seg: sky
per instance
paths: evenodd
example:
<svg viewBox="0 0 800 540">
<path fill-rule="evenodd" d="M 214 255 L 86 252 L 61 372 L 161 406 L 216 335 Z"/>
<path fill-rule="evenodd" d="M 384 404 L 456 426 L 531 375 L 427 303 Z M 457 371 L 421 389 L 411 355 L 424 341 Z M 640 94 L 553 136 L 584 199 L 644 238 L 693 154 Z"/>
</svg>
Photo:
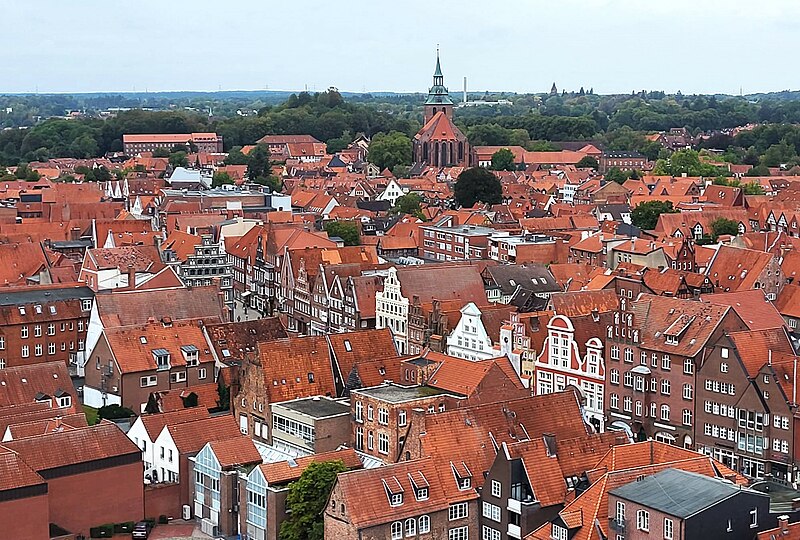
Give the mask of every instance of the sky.
<svg viewBox="0 0 800 540">
<path fill-rule="evenodd" d="M 361 0 L 335 1 L 235 0 L 226 2 L 203 0 L 0 0 L 0 20 L 4 20 L 0 65 L 0 93 L 33 92 L 276 90 L 323 90 L 332 85 L 343 91 L 426 92 L 431 80 L 438 43 L 446 84 L 452 92 L 461 91 L 465 75 L 470 91 L 546 92 L 554 81 L 560 90 L 594 89 L 596 93 L 627 93 L 644 89 L 689 93 L 754 93 L 800 88 L 800 70 L 795 68 L 800 0 Z"/>
</svg>

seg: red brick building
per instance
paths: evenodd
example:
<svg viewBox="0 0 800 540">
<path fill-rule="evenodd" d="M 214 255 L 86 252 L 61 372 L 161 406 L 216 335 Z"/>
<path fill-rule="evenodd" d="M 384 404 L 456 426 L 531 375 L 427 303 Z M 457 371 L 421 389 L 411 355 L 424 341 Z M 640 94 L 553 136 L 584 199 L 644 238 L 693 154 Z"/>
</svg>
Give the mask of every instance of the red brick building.
<svg viewBox="0 0 800 540">
<path fill-rule="evenodd" d="M 115 424 L 103 422 L 95 426 L 57 432 L 3 443 L 1 448 L 14 453 L 33 471 L 46 481 L 46 494 L 49 517 L 44 523 L 53 523 L 72 533 L 89 536 L 89 528 L 106 523 L 116 523 L 141 520 L 144 513 L 141 452 Z M 22 514 L 32 511 L 41 512 L 41 501 Z M 41 492 L 41 484 L 34 484 L 35 491 Z M 28 483 L 34 482 L 29 472 L 26 476 Z"/>
<path fill-rule="evenodd" d="M 131 156 L 145 152 L 153 152 L 160 149 L 169 151 L 176 146 L 183 146 L 192 151 L 211 153 L 219 153 L 223 151 L 223 136 L 215 133 L 191 133 L 189 134 L 123 134 L 123 150 L 126 155 Z"/>
<path fill-rule="evenodd" d="M 66 366 L 72 366 L 83 354 L 94 292 L 86 286 L 37 286 L 7 289 L 0 297 L 0 369 L 16 366 L 56 361 L 61 362 Z"/>
<path fill-rule="evenodd" d="M 46 539 L 50 537 L 49 528 L 50 519 L 48 502 L 47 481 L 32 469 L 14 452 L 4 449 L 0 449 L 0 519 L 5 537 L 21 540 L 35 540 Z"/>
</svg>

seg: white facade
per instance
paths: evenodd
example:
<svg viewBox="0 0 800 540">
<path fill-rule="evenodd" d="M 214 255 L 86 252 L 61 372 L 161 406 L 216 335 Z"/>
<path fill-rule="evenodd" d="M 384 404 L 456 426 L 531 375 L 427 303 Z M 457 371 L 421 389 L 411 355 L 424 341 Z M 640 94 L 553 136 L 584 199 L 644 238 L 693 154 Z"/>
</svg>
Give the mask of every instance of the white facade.
<svg viewBox="0 0 800 540">
<path fill-rule="evenodd" d="M 470 302 L 461 309 L 461 318 L 456 326 L 447 339 L 447 355 L 474 361 L 478 361 L 496 357 L 498 352 L 494 347 L 491 339 L 488 335 L 481 318 L 482 313 L 475 303 Z"/>
<path fill-rule="evenodd" d="M 83 404 L 95 408 L 99 408 L 108 405 L 121 405 L 121 396 L 119 396 L 109 392 L 103 392 L 102 390 L 94 388 L 88 386 L 84 386 L 83 397 Z"/>
<path fill-rule="evenodd" d="M 381 201 L 385 200 L 389 201 L 393 205 L 395 205 L 398 198 L 406 194 L 401 187 L 394 179 L 390 179 L 384 191 L 377 196 L 377 200 Z"/>
<path fill-rule="evenodd" d="M 399 354 L 404 355 L 408 349 L 407 335 L 409 304 L 409 299 L 404 297 L 401 290 L 400 282 L 398 278 L 396 268 L 392 267 L 387 272 L 382 291 L 376 291 L 376 328 L 391 328 L 394 338 L 395 344 Z"/>
<path fill-rule="evenodd" d="M 548 324 L 548 335 L 542 351 L 535 363 L 536 394 L 541 395 L 562 391 L 568 386 L 573 386 L 581 392 L 583 399 L 583 411 L 585 420 L 595 426 L 599 432 L 604 430 L 605 417 L 603 408 L 605 369 L 603 354 L 603 342 L 597 337 L 592 337 L 585 344 L 585 354 L 581 354 L 579 346 L 574 335 L 574 326 L 569 318 L 561 315 L 555 315 Z"/>
<path fill-rule="evenodd" d="M 152 467 L 149 472 L 146 468 L 145 474 L 151 473 L 151 479 L 154 483 L 161 482 L 166 482 L 175 483 L 179 482 L 179 453 L 169 430 L 169 426 L 165 426 L 152 445 Z"/>
<path fill-rule="evenodd" d="M 153 456 L 154 442 L 145 427 L 141 416 L 139 416 L 125 435 L 138 446 L 142 452 L 142 458 L 144 465 L 144 473 L 146 476 L 153 467 Z"/>
</svg>

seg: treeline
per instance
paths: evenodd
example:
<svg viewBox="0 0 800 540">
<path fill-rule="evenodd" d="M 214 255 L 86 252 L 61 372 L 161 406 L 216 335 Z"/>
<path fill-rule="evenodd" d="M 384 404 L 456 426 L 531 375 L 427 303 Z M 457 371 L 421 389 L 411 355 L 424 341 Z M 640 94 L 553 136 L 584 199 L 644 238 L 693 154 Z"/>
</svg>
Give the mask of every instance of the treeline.
<svg viewBox="0 0 800 540">
<path fill-rule="evenodd" d="M 599 96 L 590 90 L 549 94 L 503 95 L 514 102 L 510 106 L 462 108 L 456 111 L 456 121 L 474 145 L 520 145 L 532 150 L 556 150 L 558 141 L 593 141 L 613 150 L 640 151 L 652 160 L 669 157 L 659 144 L 646 140 L 645 133 L 686 126 L 692 134 L 720 130 L 755 122 L 774 123 L 734 137 L 718 134 L 703 143 L 704 148 L 724 151 L 722 159 L 735 163 L 771 166 L 792 163 L 798 154 L 798 129 L 791 124 L 800 122 L 800 99 L 762 97 L 758 99 L 724 96 L 696 96 L 666 95 L 662 92 L 641 92 L 628 95 Z M 346 101 L 335 89 L 324 92 L 291 94 L 282 104 L 266 104 L 261 97 L 233 95 L 211 116 L 201 106 L 221 106 L 208 100 L 208 96 L 185 97 L 180 103 L 191 103 L 197 106 L 165 111 L 130 110 L 103 121 L 99 118 L 51 119 L 23 129 L 0 130 L 0 165 L 13 166 L 21 162 L 40 161 L 55 157 L 91 158 L 122 149 L 123 133 L 175 133 L 213 130 L 223 135 L 226 149 L 251 144 L 266 134 L 310 134 L 327 143 L 332 152 L 345 147 L 358 133 L 373 134 L 399 132 L 411 138 L 422 125 L 421 96 L 361 95 Z M 0 104 L 21 103 L 33 111 L 48 112 L 80 103 L 107 106 L 125 104 L 134 98 L 121 96 L 97 96 L 80 98 L 65 96 L 0 96 Z M 249 115 L 238 115 L 239 106 Z"/>
</svg>

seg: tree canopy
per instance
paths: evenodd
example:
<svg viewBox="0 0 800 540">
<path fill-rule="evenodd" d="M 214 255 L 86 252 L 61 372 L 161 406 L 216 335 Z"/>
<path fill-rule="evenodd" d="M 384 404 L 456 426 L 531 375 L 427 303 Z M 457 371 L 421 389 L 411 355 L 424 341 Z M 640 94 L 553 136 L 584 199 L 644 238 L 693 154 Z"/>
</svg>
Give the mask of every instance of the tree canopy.
<svg viewBox="0 0 800 540">
<path fill-rule="evenodd" d="M 498 178 L 490 171 L 482 167 L 475 167 L 464 170 L 458 177 L 454 189 L 454 196 L 459 205 L 463 207 L 471 207 L 477 202 L 481 202 L 491 204 L 497 204 L 501 202 L 502 196 L 502 186 Z"/>
<path fill-rule="evenodd" d="M 672 202 L 668 201 L 663 201 L 655 200 L 642 203 L 635 207 L 631 213 L 631 220 L 633 225 L 644 230 L 653 230 L 656 226 L 659 216 L 663 213 L 674 213 L 679 212 L 673 208 Z"/>
<path fill-rule="evenodd" d="M 739 233 L 738 224 L 736 221 L 722 217 L 720 217 L 712 221 L 710 225 L 712 230 L 713 238 L 716 242 L 717 238 L 722 235 L 726 235 L 737 236 Z"/>
<path fill-rule="evenodd" d="M 386 168 L 391 170 L 398 165 L 411 165 L 412 155 L 412 143 L 410 138 L 403 133 L 395 131 L 386 134 L 379 134 L 373 137 L 369 147 L 368 160 L 382 170 Z"/>
<path fill-rule="evenodd" d="M 326 224 L 324 228 L 329 237 L 337 237 L 341 238 L 346 246 L 355 246 L 360 244 L 360 234 L 358 224 L 352 221 L 331 221 Z"/>
<path fill-rule="evenodd" d="M 416 193 L 412 192 L 398 197 L 393 208 L 390 210 L 394 213 L 406 214 L 415 216 L 421 219 L 423 218 L 421 207 L 421 197 Z"/>
<path fill-rule="evenodd" d="M 503 148 L 493 153 L 491 160 L 491 169 L 497 171 L 512 171 L 516 170 L 515 158 L 513 153 L 507 148 Z"/>
<path fill-rule="evenodd" d="M 599 168 L 599 164 L 596 158 L 592 156 L 587 155 L 580 159 L 576 164 L 576 168 L 590 168 L 596 170 Z"/>
<path fill-rule="evenodd" d="M 302 473 L 299 479 L 289 485 L 286 501 L 287 519 L 280 525 L 280 540 L 323 540 L 324 532 L 323 512 L 326 506 L 338 474 L 348 469 L 341 460 L 321 462 L 312 462 Z"/>
<path fill-rule="evenodd" d="M 213 175 L 211 187 L 219 187 L 223 185 L 229 185 L 234 184 L 234 181 L 227 172 L 217 172 Z"/>
<path fill-rule="evenodd" d="M 652 172 L 653 175 L 666 175 L 679 176 L 683 175 L 692 176 L 704 176 L 709 177 L 716 176 L 725 172 L 725 171 L 716 166 L 701 161 L 698 151 L 687 149 L 675 151 L 668 159 L 658 159 Z"/>
</svg>

